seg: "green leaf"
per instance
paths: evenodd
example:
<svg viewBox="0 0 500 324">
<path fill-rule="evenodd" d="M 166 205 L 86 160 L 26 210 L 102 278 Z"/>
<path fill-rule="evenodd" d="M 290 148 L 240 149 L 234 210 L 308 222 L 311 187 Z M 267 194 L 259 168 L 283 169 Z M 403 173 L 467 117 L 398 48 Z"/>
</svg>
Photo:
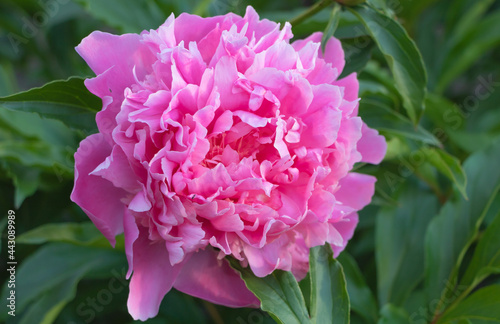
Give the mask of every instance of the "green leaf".
<svg viewBox="0 0 500 324">
<path fill-rule="evenodd" d="M 85 275 L 92 272 L 108 272 L 110 277 L 112 269 L 122 269 L 126 263 L 123 253 L 108 249 L 91 248 L 59 243 L 54 243 L 43 246 L 20 264 L 16 274 L 16 314 L 20 314 L 28 308 L 27 313 L 39 314 L 41 318 L 53 319 L 66 303 L 74 297 L 74 288 L 79 280 Z M 2 291 L 2 300 L 6 299 L 10 290 L 5 284 Z M 54 296 L 43 296 L 55 293 L 55 288 L 64 290 Z M 4 320 L 7 312 L 1 312 L 0 320 Z M 50 301 L 57 303 L 49 306 Z M 45 308 L 45 315 L 40 315 Z"/>
<path fill-rule="evenodd" d="M 468 200 L 463 199 L 451 200 L 446 203 L 441 210 L 438 217 L 433 219 L 427 230 L 425 241 L 426 253 L 426 287 L 429 300 L 442 300 L 437 306 L 439 311 L 443 309 L 445 299 L 448 303 L 452 299 L 447 296 L 454 293 L 457 277 L 458 269 L 467 250 L 477 236 L 479 228 L 492 203 L 500 189 L 500 170 L 497 165 L 500 158 L 500 142 L 497 141 L 494 145 L 485 150 L 479 151 L 468 158 L 464 164 L 464 169 L 469 183 L 467 190 Z"/>
<path fill-rule="evenodd" d="M 312 323 L 349 323 L 350 307 L 349 298 L 346 288 L 346 283 L 342 267 L 338 261 L 333 258 L 333 253 L 329 245 L 311 248 L 310 253 L 310 269 L 311 291 L 310 315 Z"/>
<path fill-rule="evenodd" d="M 5 228 L 7 224 L 8 220 L 7 216 L 6 218 L 5 216 L 0 222 L 0 236 L 4 237 L 2 236 L 4 235 L 2 235 Z M 2 241 L 4 241 L 0 239 L 0 253 L 2 250 Z"/>
<path fill-rule="evenodd" d="M 403 99 L 403 104 L 412 122 L 416 125 L 424 112 L 426 91 L 427 76 L 422 58 L 415 44 L 401 25 L 391 18 L 365 5 L 350 9 L 360 20 L 373 38 L 380 50 L 384 55 Z"/>
<path fill-rule="evenodd" d="M 466 175 L 461 165 L 459 160 L 455 157 L 449 154 L 443 150 L 437 148 L 423 147 L 421 150 L 426 157 L 427 161 L 433 165 L 439 171 L 454 183 L 464 198 L 467 199 L 466 187 L 467 181 Z"/>
<path fill-rule="evenodd" d="M 17 243 L 22 244 L 41 244 L 49 242 L 60 242 L 69 243 L 77 245 L 88 245 L 109 246 L 109 243 L 98 230 L 92 222 L 85 222 L 83 223 L 68 223 L 46 224 L 24 233 L 17 237 Z"/>
<path fill-rule="evenodd" d="M 127 1 L 113 0 L 104 1 L 96 0 L 75 0 L 80 4 L 90 13 L 95 17 L 104 21 L 110 25 L 117 28 L 126 33 L 139 33 L 146 29 L 157 28 L 167 17 L 163 15 L 162 11 L 154 1 L 144 0 Z"/>
<path fill-rule="evenodd" d="M 324 54 L 326 46 L 327 43 L 334 34 L 336 30 L 339 23 L 341 10 L 341 6 L 338 3 L 334 3 L 333 6 L 330 19 L 324 32 L 323 33 L 321 43 L 321 49 Z"/>
<path fill-rule="evenodd" d="M 500 11 L 497 11 L 480 20 L 466 30 L 467 31 L 459 40 L 453 39 L 446 56 L 443 60 L 441 67 L 441 73 L 436 88 L 436 93 L 442 93 L 450 83 L 466 70 L 486 52 L 500 44 L 500 34 L 497 32 L 500 27 Z"/>
<path fill-rule="evenodd" d="M 408 314 L 407 314 L 405 310 L 396 307 L 390 304 L 386 304 L 382 309 L 380 314 L 380 318 L 378 322 L 378 324 L 408 324 L 410 323 Z"/>
<path fill-rule="evenodd" d="M 471 285 L 475 287 L 478 284 L 488 276 L 495 273 L 500 273 L 500 213 L 498 213 L 491 224 L 487 227 L 476 248 L 472 259 L 462 279 L 460 285 L 467 286 Z"/>
<path fill-rule="evenodd" d="M 470 29 L 474 28 L 477 23 L 481 17 L 488 9 L 494 2 L 494 0 L 476 0 L 472 3 L 466 0 L 464 1 L 458 1 L 454 2 L 450 9 L 451 13 L 456 12 L 455 16 L 454 14 L 449 14 L 447 21 L 447 28 L 449 31 L 451 38 L 461 38 Z"/>
<path fill-rule="evenodd" d="M 470 320 L 474 323 L 500 323 L 500 285 L 491 285 L 477 291 L 461 302 L 455 305 L 446 311 L 437 323 L 442 324 L 448 323 L 451 321 L 466 320 Z"/>
<path fill-rule="evenodd" d="M 31 168 L 23 166 L 21 168 L 17 165 L 15 166 L 11 165 L 9 172 L 10 174 L 14 174 L 13 179 L 15 190 L 14 205 L 16 209 L 20 208 L 20 207 L 25 199 L 35 193 L 39 187 L 41 183 L 41 170 L 35 168 Z"/>
<path fill-rule="evenodd" d="M 376 218 L 376 230 L 375 234 L 377 274 L 378 282 L 379 302 L 383 304 L 390 303 L 396 306 L 402 306 L 409 294 L 422 279 L 424 274 L 424 248 L 423 243 L 427 227 L 432 218 L 438 213 L 438 201 L 434 195 L 413 184 L 407 185 L 397 199 L 399 205 L 395 207 L 388 207 L 381 209 Z"/>
<path fill-rule="evenodd" d="M 53 323 L 63 308 L 67 304 L 75 297 L 77 285 L 85 273 L 85 269 L 76 271 L 74 275 L 57 284 L 43 294 L 30 306 L 25 315 L 21 319 L 20 324 L 29 324 L 33 323 L 48 324 Z"/>
<path fill-rule="evenodd" d="M 414 126 L 408 118 L 392 110 L 384 104 L 372 98 L 364 98 L 360 102 L 360 108 L 359 113 L 362 118 L 369 126 L 385 133 L 401 136 L 428 144 L 437 146 L 441 146 L 439 140 L 421 126 Z"/>
<path fill-rule="evenodd" d="M 352 38 L 342 40 L 342 45 L 344 52 L 346 64 L 339 78 L 339 79 L 344 77 L 354 72 L 360 72 L 367 64 L 371 58 L 372 50 L 375 44 L 370 37 L 364 36 Z"/>
<path fill-rule="evenodd" d="M 289 324 L 307 324 L 312 323 L 309 317 L 304 298 L 297 282 L 291 272 L 276 270 L 271 274 L 263 278 L 256 277 L 249 268 L 242 268 L 236 260 L 230 259 L 231 266 L 240 273 L 241 278 L 245 281 L 247 288 L 254 293 L 261 302 L 261 309 L 269 313 L 278 323 Z"/>
<path fill-rule="evenodd" d="M 2 62 L 0 65 L 0 96 L 5 96 L 10 94 L 14 92 L 15 84 L 15 80 L 12 66 L 13 65 Z"/>
<path fill-rule="evenodd" d="M 356 262 L 348 253 L 344 251 L 339 256 L 337 259 L 341 264 L 346 278 L 347 289 L 351 308 L 359 315 L 363 317 L 366 323 L 375 323 L 378 316 L 378 307 L 374 296 L 367 284 Z"/>
<path fill-rule="evenodd" d="M 464 115 L 459 106 L 445 98 L 435 94 L 429 93 L 426 99 L 426 106 L 425 115 L 434 123 L 436 127 L 435 129 L 436 133 L 440 132 L 444 135 L 445 132 L 456 131 L 463 128 L 465 126 L 466 120 Z"/>
<path fill-rule="evenodd" d="M 73 77 L 66 80 L 53 81 L 39 88 L 35 88 L 6 97 L 0 98 L 0 107 L 7 109 L 18 111 L 33 112 L 38 114 L 43 117 L 59 120 L 71 127 L 79 130 L 92 131 L 96 131 L 95 116 L 96 112 L 100 110 L 102 106 L 100 99 L 89 92 L 85 87 L 83 78 Z"/>
</svg>

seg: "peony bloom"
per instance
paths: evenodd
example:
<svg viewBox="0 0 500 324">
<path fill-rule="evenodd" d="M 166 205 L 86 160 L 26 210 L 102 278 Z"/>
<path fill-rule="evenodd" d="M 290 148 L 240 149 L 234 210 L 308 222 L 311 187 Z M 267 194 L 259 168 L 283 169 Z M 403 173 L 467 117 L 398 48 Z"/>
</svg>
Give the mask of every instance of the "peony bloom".
<svg viewBox="0 0 500 324">
<path fill-rule="evenodd" d="M 231 307 L 258 306 L 259 302 L 223 257 L 229 255 L 248 265 L 257 276 L 263 277 L 278 269 L 290 271 L 300 280 L 307 273 L 309 248 L 330 242 L 336 255 L 343 250 L 358 221 L 357 211 L 369 203 L 374 192 L 375 177 L 349 172 L 356 162 L 380 163 L 386 151 L 385 139 L 358 118 L 358 84 L 355 73 L 337 81 L 345 62 L 340 42 L 333 38 L 328 41 L 324 55 L 320 48 L 321 32 L 291 43 L 291 24 L 280 25 L 267 20 L 260 20 L 253 8 L 248 7 L 244 18 L 233 14 L 209 18 L 183 14 L 176 18 L 172 14 L 159 29 L 118 36 L 94 31 L 76 49 L 98 76 L 85 82 L 88 89 L 102 99 L 103 107 L 96 117 L 99 132 L 84 139 L 75 155 L 75 184 L 71 197 L 87 214 L 100 231 L 114 244 L 116 235 L 124 232 L 130 280 L 129 311 L 134 318 L 143 320 L 156 315 L 162 298 L 173 287 L 188 294 Z"/>
</svg>

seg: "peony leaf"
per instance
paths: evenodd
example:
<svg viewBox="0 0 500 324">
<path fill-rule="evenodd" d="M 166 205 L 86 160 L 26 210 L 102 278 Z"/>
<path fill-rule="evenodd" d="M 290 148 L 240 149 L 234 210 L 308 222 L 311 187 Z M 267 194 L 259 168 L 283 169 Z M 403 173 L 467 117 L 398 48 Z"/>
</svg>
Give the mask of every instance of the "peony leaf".
<svg viewBox="0 0 500 324">
<path fill-rule="evenodd" d="M 2 235 L 4 230 L 7 225 L 8 219 L 9 218 L 6 217 L 2 218 L 2 220 L 0 220 L 0 235 Z M 0 253 L 2 250 L 2 240 L 0 240 Z"/>
<path fill-rule="evenodd" d="M 441 144 L 437 138 L 421 126 L 414 126 L 408 118 L 392 110 L 385 104 L 372 98 L 364 98 L 360 103 L 360 109 L 359 113 L 362 118 L 367 124 L 367 125 L 385 133 L 401 136 L 428 144 L 437 146 L 441 146 Z"/>
<path fill-rule="evenodd" d="M 428 162 L 430 163 L 440 172 L 453 182 L 457 187 L 459 191 L 466 200 L 467 198 L 466 188 L 467 180 L 466 175 L 461 165 L 459 160 L 455 157 L 449 154 L 443 150 L 437 148 L 423 147 L 421 150 L 425 156 Z"/>
<path fill-rule="evenodd" d="M 158 5 L 154 1 L 140 0 L 130 1 L 110 0 L 106 1 L 90 0 L 75 0 L 95 17 L 104 21 L 111 26 L 119 29 L 125 33 L 139 33 L 146 29 L 155 28 L 162 23 L 166 18 Z"/>
<path fill-rule="evenodd" d="M 346 288 L 346 282 L 343 270 L 341 264 L 333 258 L 333 253 L 330 246 L 328 245 L 311 248 L 309 257 L 310 261 L 311 300 L 310 305 L 312 323 L 349 323 L 350 313 L 350 303 Z"/>
<path fill-rule="evenodd" d="M 403 105 L 413 123 L 417 125 L 424 111 L 425 103 L 427 76 L 422 58 L 415 44 L 401 25 L 391 18 L 365 5 L 353 8 L 349 8 L 360 20 L 373 38 L 380 50 L 384 55 L 393 74 L 395 81 L 403 100 Z"/>
<path fill-rule="evenodd" d="M 69 244 L 55 243 L 43 246 L 20 264 L 16 270 L 16 314 L 21 314 L 26 309 L 25 316 L 29 316 L 25 323 L 33 323 L 30 316 L 38 316 L 38 320 L 43 319 L 47 320 L 55 318 L 65 304 L 74 298 L 77 282 L 87 274 L 101 272 L 107 273 L 113 269 L 125 267 L 126 261 L 123 253 L 109 249 L 105 250 L 99 248 L 81 247 Z M 10 290 L 5 283 L 2 292 L 2 299 L 6 300 Z M 1 312 L 0 321 L 6 318 L 8 312 Z"/>
<path fill-rule="evenodd" d="M 464 113 L 459 106 L 444 97 L 429 93 L 426 99 L 426 105 L 425 116 L 427 117 L 435 124 L 434 131 L 439 137 L 444 138 L 450 133 L 461 129 L 465 126 L 466 120 Z"/>
<path fill-rule="evenodd" d="M 89 92 L 85 87 L 83 78 L 73 77 L 66 80 L 60 80 L 51 82 L 39 88 L 35 88 L 9 96 L 0 98 L 0 107 L 15 111 L 34 112 L 45 118 L 57 119 L 69 126 L 76 129 L 92 132 L 96 130 L 95 117 L 96 112 L 100 110 L 102 106 L 100 99 Z"/>
<path fill-rule="evenodd" d="M 66 304 L 70 302 L 76 295 L 77 285 L 84 275 L 86 270 L 84 267 L 82 270 L 77 270 L 73 275 L 57 284 L 39 297 L 28 309 L 20 321 L 19 324 L 29 324 L 33 323 L 48 324 L 53 323 Z"/>
<path fill-rule="evenodd" d="M 453 299 L 458 270 L 466 252 L 476 237 L 480 226 L 487 212 L 499 212 L 490 209 L 500 189 L 500 170 L 497 165 L 500 158 L 500 142 L 496 140 L 495 145 L 471 155 L 464 163 L 464 169 L 469 182 L 467 189 L 468 200 L 463 199 L 449 200 L 440 211 L 439 216 L 433 219 L 428 228 L 425 241 L 426 253 L 426 287 L 429 300 L 442 300 L 437 306 L 440 313 L 446 305 L 444 301 L 451 302 Z"/>
<path fill-rule="evenodd" d="M 77 245 L 87 245 L 109 247 L 109 243 L 99 231 L 92 222 L 84 222 L 82 223 L 67 223 L 45 224 L 35 228 L 18 236 L 16 242 L 20 244 L 41 244 L 49 242 L 60 242 L 69 243 Z"/>
<path fill-rule="evenodd" d="M 339 256 L 337 259 L 341 264 L 346 278 L 347 288 L 351 309 L 361 316 L 362 316 L 366 323 L 375 323 L 378 316 L 378 307 L 374 296 L 371 290 L 368 286 L 354 258 L 344 251 Z"/>
<path fill-rule="evenodd" d="M 439 66 L 439 71 L 436 89 L 437 94 L 445 91 L 448 85 L 482 56 L 486 52 L 494 48 L 500 44 L 500 34 L 497 32 L 500 27 L 500 11 L 497 11 L 480 20 L 477 17 L 491 5 L 488 1 L 481 1 L 476 4 L 475 10 L 470 11 L 471 15 L 464 18 L 464 24 L 457 27 L 459 29 L 449 41 L 446 48 L 447 50 L 446 55 L 442 60 Z"/>
<path fill-rule="evenodd" d="M 410 324 L 409 317 L 405 310 L 396 307 L 391 304 L 387 304 L 382 308 L 381 312 L 380 317 L 378 324 Z"/>
<path fill-rule="evenodd" d="M 500 213 L 498 213 L 491 224 L 489 224 L 478 243 L 472 259 L 460 283 L 461 285 L 466 286 L 472 285 L 474 287 L 488 276 L 495 273 L 500 273 Z"/>
<path fill-rule="evenodd" d="M 367 36 L 361 36 L 353 38 L 342 39 L 342 44 L 344 51 L 346 64 L 339 78 L 340 79 L 354 72 L 360 73 L 362 69 L 364 71 L 364 69 L 371 57 L 374 46 L 375 45 L 371 38 Z"/>
<path fill-rule="evenodd" d="M 323 34 L 321 42 L 321 49 L 323 53 L 324 53 L 326 45 L 328 41 L 334 34 L 336 30 L 339 23 L 341 10 L 341 6 L 337 3 L 334 3 L 330 18 L 328 22 L 327 26 Z"/>
<path fill-rule="evenodd" d="M 404 188 L 397 199 L 399 205 L 384 208 L 377 214 L 376 223 L 375 241 L 376 247 L 376 258 L 379 300 L 381 304 L 390 303 L 396 306 L 402 306 L 411 291 L 422 279 L 424 272 L 424 249 L 423 242 L 428 224 L 437 213 L 438 209 L 438 200 L 433 194 L 411 184 Z"/>
<path fill-rule="evenodd" d="M 276 270 L 271 274 L 263 278 L 256 277 L 249 268 L 242 268 L 235 259 L 230 258 L 230 263 L 233 268 L 239 272 L 241 277 L 245 282 L 248 289 L 254 293 L 261 302 L 261 309 L 269 313 L 278 323 L 289 324 L 307 324 L 312 323 L 310 319 L 303 295 L 296 280 L 291 272 Z"/>
<path fill-rule="evenodd" d="M 437 321 L 437 324 L 444 324 L 453 321 L 471 320 L 475 323 L 500 323 L 500 285 L 491 285 L 475 292 L 463 301 L 454 305 Z"/>
</svg>

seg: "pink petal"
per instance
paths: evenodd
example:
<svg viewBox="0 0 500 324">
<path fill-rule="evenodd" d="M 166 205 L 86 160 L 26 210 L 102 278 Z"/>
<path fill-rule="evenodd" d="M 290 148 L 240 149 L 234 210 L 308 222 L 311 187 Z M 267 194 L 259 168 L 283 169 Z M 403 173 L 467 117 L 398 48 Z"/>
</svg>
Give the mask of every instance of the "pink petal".
<svg viewBox="0 0 500 324">
<path fill-rule="evenodd" d="M 103 134 L 95 134 L 88 137 L 82 141 L 75 155 L 75 177 L 74 186 L 71 196 L 71 200 L 80 206 L 96 226 L 110 242 L 114 247 L 115 241 L 115 236 L 123 232 L 123 213 L 124 207 L 121 201 L 126 195 L 125 191 L 116 187 L 110 182 L 99 176 L 91 175 L 91 172 L 103 162 L 111 152 L 111 148 L 104 139 Z"/>
<path fill-rule="evenodd" d="M 358 100 L 359 84 L 356 73 L 352 73 L 347 76 L 341 79 L 334 82 L 334 85 L 338 86 L 343 88 L 344 98 L 345 100 L 350 101 L 354 101 Z M 357 115 L 357 110 L 356 113 Z"/>
<path fill-rule="evenodd" d="M 140 226 L 138 239 L 133 243 L 133 251 L 134 255 L 133 262 L 133 274 L 130 283 L 130 291 L 127 303 L 129 313 L 136 320 L 144 321 L 157 315 L 162 299 L 172 287 L 182 267 L 182 263 L 171 267 L 168 253 L 165 246 L 165 241 L 153 242 L 148 239 L 148 230 Z"/>
<path fill-rule="evenodd" d="M 133 73 L 134 69 L 137 76 L 140 80 L 147 74 L 151 72 L 151 66 L 156 59 L 154 55 L 145 45 L 141 43 L 141 36 L 136 34 L 126 34 L 118 36 L 98 31 L 95 31 L 88 36 L 76 47 L 76 51 L 80 54 L 94 72 L 98 75 L 112 68 L 112 75 L 108 75 L 111 85 L 115 85 L 116 90 L 122 90 L 129 85 L 134 83 L 135 78 Z"/>
<path fill-rule="evenodd" d="M 331 63 L 333 68 L 337 68 L 338 74 L 341 74 L 345 64 L 344 56 L 344 52 L 342 48 L 341 43 L 337 38 L 331 37 L 328 41 L 325 48 L 325 52 L 324 55 L 320 47 L 318 50 L 319 52 L 319 57 L 324 59 L 327 63 Z M 308 42 L 313 42 L 320 43 L 323 35 L 321 32 L 315 32 L 305 39 L 296 41 L 292 44 L 294 48 L 298 51 L 305 47 Z"/>
<path fill-rule="evenodd" d="M 336 199 L 344 205 L 354 208 L 356 210 L 360 210 L 370 203 L 370 202 L 375 190 L 375 186 L 376 178 L 372 176 L 358 173 L 351 172 L 339 181 L 340 189 L 335 194 Z"/>
<path fill-rule="evenodd" d="M 133 245 L 139 235 L 139 230 L 136 223 L 135 218 L 128 209 L 125 209 L 124 216 L 124 230 L 125 250 L 129 267 L 127 274 L 127 279 L 129 279 L 132 273 L 133 269 Z"/>
<path fill-rule="evenodd" d="M 335 259 L 344 249 L 348 242 L 352 238 L 355 229 L 358 223 L 358 213 L 352 213 L 345 217 L 344 221 L 331 224 L 337 231 L 341 235 L 343 240 L 343 244 L 339 246 L 340 245 L 331 244 L 334 254 Z"/>
<path fill-rule="evenodd" d="M 307 115 L 303 120 L 306 125 L 306 129 L 301 136 L 301 144 L 310 147 L 329 147 L 337 140 L 337 136 L 340 128 L 340 122 L 343 114 L 339 111 L 326 107 Z"/>
<path fill-rule="evenodd" d="M 90 173 L 90 175 L 99 176 L 111 182 L 115 187 L 124 189 L 129 192 L 135 192 L 140 190 L 141 186 L 138 178 L 133 171 L 126 156 L 123 151 L 119 146 L 115 145 L 112 150 L 111 155 L 106 158 L 99 166 Z"/>
<path fill-rule="evenodd" d="M 387 144 L 384 136 L 380 135 L 377 130 L 370 128 L 365 124 L 363 122 L 362 131 L 362 135 L 361 139 L 357 142 L 357 150 L 361 153 L 362 157 L 361 161 L 374 164 L 379 164 L 383 159 L 386 153 L 387 149 Z"/>
<path fill-rule="evenodd" d="M 211 248 L 207 248 L 193 254 L 183 267 L 174 284 L 174 288 L 180 291 L 196 297 L 204 299 L 214 303 L 230 307 L 257 307 L 260 303 L 258 299 L 246 288 L 245 284 L 236 271 L 231 268 L 225 259 L 217 260 L 217 252 Z"/>
</svg>

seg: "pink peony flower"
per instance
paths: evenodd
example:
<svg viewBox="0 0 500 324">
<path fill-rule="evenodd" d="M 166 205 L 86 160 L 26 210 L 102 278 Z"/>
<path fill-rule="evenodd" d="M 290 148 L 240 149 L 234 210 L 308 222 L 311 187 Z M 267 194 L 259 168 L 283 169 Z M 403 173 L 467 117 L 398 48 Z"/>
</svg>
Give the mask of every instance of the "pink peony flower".
<svg viewBox="0 0 500 324">
<path fill-rule="evenodd" d="M 349 172 L 356 162 L 380 163 L 386 151 L 386 142 L 378 132 L 367 127 L 358 116 L 358 84 L 355 73 L 337 81 L 345 62 L 340 42 L 333 38 L 328 41 L 324 55 L 320 49 L 321 32 L 291 43 L 291 24 L 280 25 L 267 20 L 260 20 L 253 8 L 249 6 L 244 18 L 233 14 L 209 18 L 183 14 L 176 18 L 172 14 L 159 29 L 118 36 L 93 31 L 76 49 L 98 76 L 85 82 L 88 89 L 103 100 L 103 107 L 96 117 L 99 132 L 84 139 L 75 155 L 75 183 L 71 199 L 78 204 L 114 246 L 116 234 L 124 232 L 126 253 L 129 263 L 130 291 L 128 307 L 133 318 L 143 320 L 156 315 L 162 298 L 173 287 L 188 294 L 231 307 L 258 306 L 259 302 L 224 258 L 228 254 L 248 266 L 261 278 L 276 269 L 291 271 L 299 280 L 307 274 L 309 248 L 330 242 L 337 256 L 343 250 L 358 221 L 357 211 L 369 203 L 374 192 L 375 177 Z"/>
</svg>

